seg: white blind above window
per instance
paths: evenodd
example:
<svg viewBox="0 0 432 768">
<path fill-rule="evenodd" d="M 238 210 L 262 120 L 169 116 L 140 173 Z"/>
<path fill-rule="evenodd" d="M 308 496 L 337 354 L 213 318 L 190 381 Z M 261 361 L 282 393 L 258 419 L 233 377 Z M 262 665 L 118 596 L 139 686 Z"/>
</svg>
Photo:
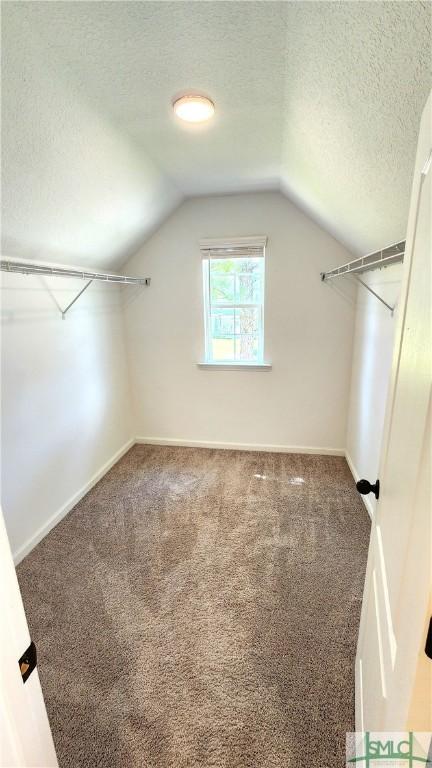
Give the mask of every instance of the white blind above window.
<svg viewBox="0 0 432 768">
<path fill-rule="evenodd" d="M 226 238 L 204 239 L 200 241 L 200 245 L 201 255 L 203 259 L 226 259 L 256 257 L 263 257 L 265 248 L 267 241 L 267 237 L 263 236 L 252 236 L 248 237 Z"/>
</svg>

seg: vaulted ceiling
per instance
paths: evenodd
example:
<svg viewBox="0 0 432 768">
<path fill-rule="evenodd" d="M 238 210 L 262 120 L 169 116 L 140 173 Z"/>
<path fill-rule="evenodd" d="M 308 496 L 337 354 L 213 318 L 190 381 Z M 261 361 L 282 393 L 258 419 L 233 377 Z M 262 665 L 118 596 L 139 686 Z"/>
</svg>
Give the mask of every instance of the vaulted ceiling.
<svg viewBox="0 0 432 768">
<path fill-rule="evenodd" d="M 203 2 L 54 2 L 3 2 L 3 87 L 4 249 L 17 255 L 115 266 L 123 262 L 185 196 L 279 188 L 354 252 L 365 252 L 404 238 L 419 119 L 431 85 L 431 4 L 427 2 Z M 178 122 L 171 110 L 173 96 L 190 91 L 204 92 L 216 102 L 216 117 L 207 125 L 189 127 Z"/>
</svg>

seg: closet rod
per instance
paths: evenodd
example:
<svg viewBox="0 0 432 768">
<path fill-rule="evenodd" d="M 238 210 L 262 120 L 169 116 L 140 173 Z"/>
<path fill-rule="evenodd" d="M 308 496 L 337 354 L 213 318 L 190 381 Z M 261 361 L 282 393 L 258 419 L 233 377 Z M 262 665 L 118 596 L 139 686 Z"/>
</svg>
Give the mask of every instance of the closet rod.
<svg viewBox="0 0 432 768">
<path fill-rule="evenodd" d="M 150 278 L 133 277 L 74 268 L 35 262 L 14 261 L 9 259 L 0 259 L 0 268 L 2 271 L 27 274 L 74 278 L 93 281 L 99 281 L 126 284 L 129 285 L 150 285 Z"/>
</svg>

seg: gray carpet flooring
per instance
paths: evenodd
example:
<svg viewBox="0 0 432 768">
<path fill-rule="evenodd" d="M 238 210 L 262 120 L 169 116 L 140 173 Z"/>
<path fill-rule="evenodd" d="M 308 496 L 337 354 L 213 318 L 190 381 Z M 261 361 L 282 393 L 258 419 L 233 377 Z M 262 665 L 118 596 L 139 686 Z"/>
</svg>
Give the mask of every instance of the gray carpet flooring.
<svg viewBox="0 0 432 768">
<path fill-rule="evenodd" d="M 335 768 L 344 764 L 345 732 L 354 728 L 354 660 L 369 534 L 369 520 L 344 458 L 167 447 L 134 446 L 17 568 L 32 637 L 37 645 L 41 680 L 61 768 Z"/>
</svg>

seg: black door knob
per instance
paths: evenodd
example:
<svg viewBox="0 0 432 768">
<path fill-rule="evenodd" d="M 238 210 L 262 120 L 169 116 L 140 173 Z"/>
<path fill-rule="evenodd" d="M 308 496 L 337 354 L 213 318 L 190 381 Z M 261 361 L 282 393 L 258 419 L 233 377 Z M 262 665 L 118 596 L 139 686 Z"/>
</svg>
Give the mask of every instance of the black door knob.
<svg viewBox="0 0 432 768">
<path fill-rule="evenodd" d="M 378 478 L 373 486 L 369 481 L 365 479 L 360 479 L 356 484 L 356 488 L 361 494 L 366 495 L 372 492 L 374 493 L 376 499 L 379 499 L 380 482 L 379 482 Z"/>
</svg>

